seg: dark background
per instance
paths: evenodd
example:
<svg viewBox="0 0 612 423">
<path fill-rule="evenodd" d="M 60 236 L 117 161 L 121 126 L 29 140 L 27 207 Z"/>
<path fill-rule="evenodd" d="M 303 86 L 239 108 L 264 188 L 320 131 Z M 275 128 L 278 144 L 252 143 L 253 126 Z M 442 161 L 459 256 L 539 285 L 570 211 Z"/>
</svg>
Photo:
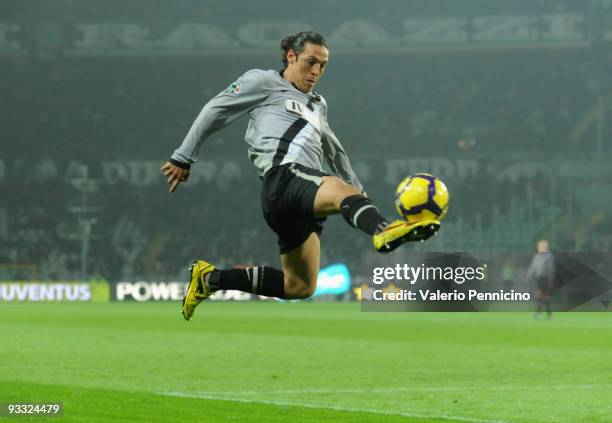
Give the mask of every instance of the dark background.
<svg viewBox="0 0 612 423">
<path fill-rule="evenodd" d="M 478 1 L 343 2 L 157 1 L 58 1 L 3 1 L 0 5 L 0 30 L 13 24 L 0 47 L 0 278 L 84 279 L 99 275 L 112 280 L 143 278 L 159 280 L 183 278 L 185 268 L 194 257 L 202 257 L 222 267 L 254 263 L 278 265 L 277 241 L 260 214 L 259 181 L 246 155 L 245 118 L 211 137 L 202 148 L 190 181 L 171 196 L 158 169 L 180 143 L 203 104 L 250 68 L 278 69 L 281 65 L 277 49 L 282 36 L 312 27 L 327 36 L 331 54 L 329 69 L 317 89 L 328 101 L 330 124 L 340 138 L 367 190 L 385 214 L 392 216 L 394 185 L 411 173 L 429 171 L 445 181 L 451 193 L 450 208 L 440 234 L 434 241 L 405 250 L 495 252 L 532 251 L 537 239 L 548 238 L 554 249 L 568 251 L 609 251 L 611 242 L 612 58 L 608 33 L 612 14 L 611 1 L 544 1 L 522 2 Z M 478 16 L 505 15 L 533 16 L 537 33 L 546 29 L 542 15 L 576 13 L 584 18 L 579 27 L 581 39 L 550 42 L 544 40 L 476 42 L 473 21 Z M 352 268 L 373 259 L 369 239 L 332 216 L 323 235 L 322 265 L 343 261 Z M 467 39 L 434 44 L 417 44 L 401 41 L 406 18 L 459 17 L 467 22 Z M 152 46 L 135 48 L 116 38 L 84 51 L 77 48 L 84 35 L 78 25 L 101 22 L 132 23 L 149 29 Z M 159 43 L 183 23 L 205 23 L 220 29 L 229 45 L 165 48 Z M 387 31 L 393 42 L 368 42 L 368 35 L 353 31 L 357 41 L 341 33 L 344 24 L 363 21 Z M 251 24 L 277 21 L 264 35 L 269 42 L 251 43 L 242 35 Z"/>
</svg>

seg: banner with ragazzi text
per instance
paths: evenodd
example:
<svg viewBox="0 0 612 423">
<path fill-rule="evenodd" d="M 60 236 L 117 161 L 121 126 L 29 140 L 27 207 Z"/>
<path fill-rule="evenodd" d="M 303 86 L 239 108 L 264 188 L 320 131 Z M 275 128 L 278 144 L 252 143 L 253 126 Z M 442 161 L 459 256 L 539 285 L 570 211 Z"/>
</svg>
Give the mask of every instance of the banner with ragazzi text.
<svg viewBox="0 0 612 423">
<path fill-rule="evenodd" d="M 196 22 L 168 19 L 130 19 L 124 16 L 101 20 L 84 19 L 79 21 L 72 13 L 63 19 L 48 19 L 24 22 L 25 13 L 18 19 L 8 20 L 0 18 L 0 55 L 17 55 L 36 54 L 44 57 L 67 56 L 89 57 L 94 56 L 152 55 L 157 56 L 176 55 L 226 54 L 229 50 L 243 54 L 259 54 L 267 48 L 277 45 L 282 36 L 312 27 L 312 22 L 291 18 L 270 16 L 265 20 L 253 18 L 240 19 L 228 5 L 227 13 L 232 19 L 208 19 Z M 330 42 L 339 52 L 370 53 L 375 50 L 402 52 L 415 50 L 480 48 L 484 46 L 504 48 L 509 46 L 530 48 L 542 46 L 586 46 L 593 40 L 609 40 L 608 28 L 602 19 L 595 19 L 582 12 L 560 12 L 551 9 L 537 13 L 526 11 L 494 15 L 454 16 L 415 16 L 412 10 L 398 13 L 390 20 L 381 20 L 370 14 L 358 18 L 334 20 L 330 25 L 317 23 Z M 343 13 L 342 6 L 337 6 L 337 13 Z"/>
<path fill-rule="evenodd" d="M 363 311 L 531 311 L 538 302 L 546 302 L 553 311 L 612 311 L 612 253 L 541 252 L 532 254 L 520 253 L 508 253 L 495 255 L 462 253 L 418 253 L 407 256 L 390 256 L 369 268 L 369 276 L 357 290 Z"/>
</svg>

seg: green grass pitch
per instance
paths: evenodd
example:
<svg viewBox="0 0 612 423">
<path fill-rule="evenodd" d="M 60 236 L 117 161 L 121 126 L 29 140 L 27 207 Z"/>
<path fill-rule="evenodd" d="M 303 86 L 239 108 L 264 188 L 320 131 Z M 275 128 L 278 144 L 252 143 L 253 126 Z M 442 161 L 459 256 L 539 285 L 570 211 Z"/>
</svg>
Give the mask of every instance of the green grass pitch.
<svg viewBox="0 0 612 423">
<path fill-rule="evenodd" d="M 364 313 L 355 303 L 232 303 L 208 302 L 199 307 L 192 322 L 182 321 L 177 303 L 47 304 L 0 304 L 0 402 L 64 402 L 64 416 L 56 418 L 4 418 L 8 421 L 121 422 L 346 422 L 597 422 L 612 421 L 612 313 L 558 313 L 549 321 L 536 321 L 528 313 Z"/>
</svg>

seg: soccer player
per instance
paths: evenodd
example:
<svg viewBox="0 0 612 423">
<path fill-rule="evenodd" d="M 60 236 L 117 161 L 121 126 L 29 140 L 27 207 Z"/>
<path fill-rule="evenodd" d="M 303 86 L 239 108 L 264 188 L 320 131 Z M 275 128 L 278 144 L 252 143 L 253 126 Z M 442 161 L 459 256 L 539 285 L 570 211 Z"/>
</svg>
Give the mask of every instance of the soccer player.
<svg viewBox="0 0 612 423">
<path fill-rule="evenodd" d="M 526 274 L 527 281 L 535 281 L 535 289 L 536 309 L 535 320 L 539 319 L 543 306 L 547 314 L 547 319 L 550 319 L 552 315 L 549 298 L 550 292 L 554 286 L 554 277 L 555 273 L 554 262 L 554 258 L 549 249 L 549 244 L 547 240 L 539 240 L 537 244 L 537 251 L 534 255 Z"/>
<path fill-rule="evenodd" d="M 439 228 L 439 222 L 434 219 L 411 224 L 401 219 L 389 223 L 368 198 L 352 169 L 345 151 L 327 122 L 327 103 L 321 95 L 313 91 L 328 66 L 329 52 L 323 35 L 310 31 L 287 36 L 281 43 L 282 70 L 250 70 L 208 102 L 200 112 L 181 145 L 160 170 L 166 175 L 170 193 L 188 179 L 191 164 L 195 162 L 201 144 L 210 134 L 226 126 L 247 112 L 250 120 L 245 135 L 250 159 L 256 168 L 263 183 L 261 198 L 263 214 L 268 225 L 278 235 L 281 269 L 265 266 L 242 269 L 220 270 L 202 260 L 197 260 L 190 268 L 191 276 L 182 307 L 183 318 L 190 320 L 197 305 L 217 290 L 236 290 L 285 299 L 306 299 L 315 292 L 320 262 L 320 236 L 326 216 L 340 213 L 348 223 L 372 237 L 374 248 L 381 253 L 392 251 L 404 242 L 429 239 Z M 323 157 L 328 162 L 332 175 L 323 171 Z"/>
</svg>

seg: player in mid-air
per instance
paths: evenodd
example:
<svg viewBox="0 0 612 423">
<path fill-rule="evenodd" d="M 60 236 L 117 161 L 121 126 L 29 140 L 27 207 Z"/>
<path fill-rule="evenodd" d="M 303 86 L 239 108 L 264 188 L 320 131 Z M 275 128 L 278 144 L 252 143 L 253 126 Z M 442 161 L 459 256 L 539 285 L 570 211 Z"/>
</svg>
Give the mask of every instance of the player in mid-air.
<svg viewBox="0 0 612 423">
<path fill-rule="evenodd" d="M 202 260 L 197 260 L 190 268 L 191 276 L 182 307 L 183 318 L 190 320 L 197 305 L 217 290 L 236 290 L 285 299 L 302 299 L 310 297 L 315 291 L 320 262 L 320 235 L 325 216 L 341 213 L 349 225 L 360 229 L 372 237 L 374 248 L 381 253 L 392 251 L 404 242 L 429 239 L 439 228 L 439 221 L 431 219 L 415 223 L 399 220 L 389 223 L 367 197 L 361 184 L 352 169 L 345 151 L 327 122 L 327 104 L 323 97 L 313 90 L 325 71 L 329 60 L 329 52 L 324 37 L 317 32 L 307 31 L 286 37 L 281 43 L 281 55 L 284 66 L 283 71 L 251 69 L 205 105 L 192 125 L 183 142 L 161 169 L 166 177 L 171 192 L 188 179 L 191 164 L 195 162 L 201 144 L 213 132 L 221 129 L 246 113 L 250 116 L 245 136 L 249 155 L 263 182 L 261 197 L 263 214 L 267 223 L 277 235 L 280 251 L 281 269 L 265 266 L 237 269 L 220 270 Z M 323 171 L 323 158 L 327 161 L 332 174 Z"/>
</svg>

